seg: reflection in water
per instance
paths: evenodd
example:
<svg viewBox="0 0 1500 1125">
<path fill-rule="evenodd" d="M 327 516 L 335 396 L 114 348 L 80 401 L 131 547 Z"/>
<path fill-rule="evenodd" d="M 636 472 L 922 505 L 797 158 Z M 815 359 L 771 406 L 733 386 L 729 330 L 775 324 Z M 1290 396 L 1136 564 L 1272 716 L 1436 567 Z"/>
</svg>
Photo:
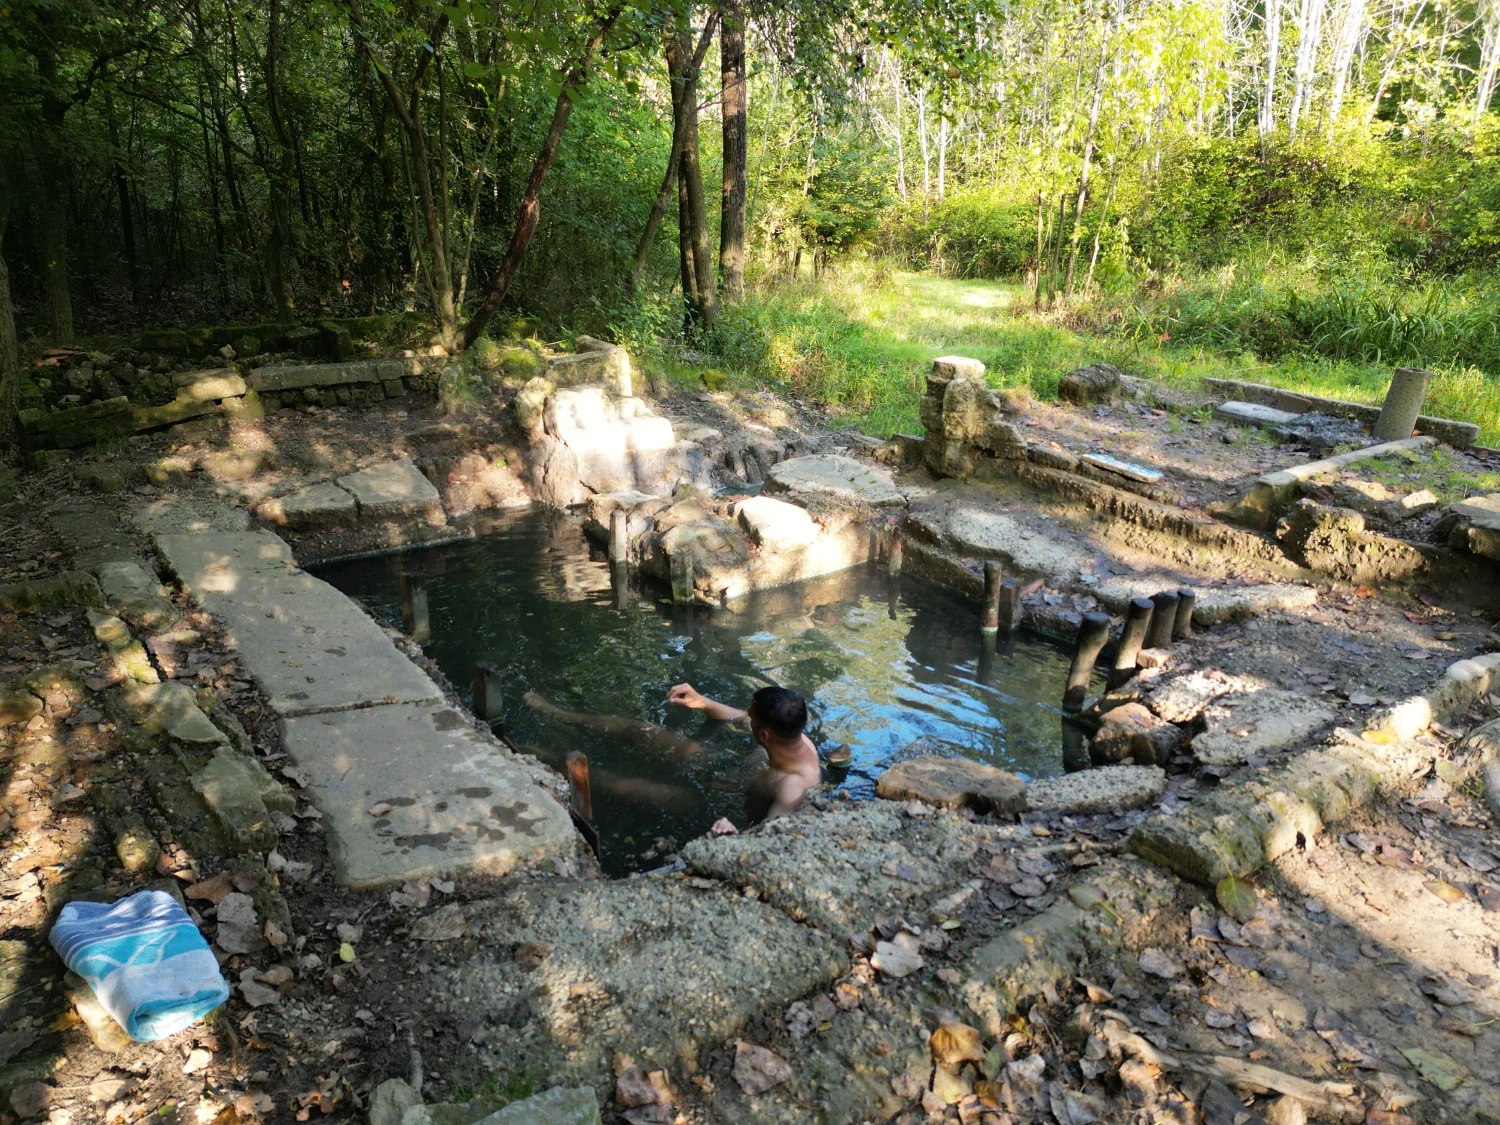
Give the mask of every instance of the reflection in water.
<svg viewBox="0 0 1500 1125">
<path fill-rule="evenodd" d="M 1066 735 L 1058 707 L 1069 663 L 1065 649 L 1030 635 L 983 639 L 975 603 L 908 577 L 893 584 L 882 570 L 864 567 L 751 596 L 727 610 L 673 613 L 662 588 L 633 586 L 634 576 L 614 574 L 570 518 L 540 510 L 506 516 L 482 529 L 492 533 L 468 543 L 317 568 L 320 574 L 394 626 L 401 621 L 397 575 L 405 571 L 427 580 L 433 637 L 426 650 L 467 698 L 474 663 L 489 660 L 499 668 L 504 687 L 503 723 L 509 736 L 555 766 L 574 748 L 588 754 L 605 868 L 616 873 L 650 865 L 642 856 L 663 836 L 681 841 L 701 833 L 721 815 L 743 824 L 743 784 L 753 769 L 751 735 L 664 703 L 669 687 L 685 680 L 715 698 L 742 706 L 758 687 L 776 682 L 802 693 L 809 703 L 811 737 L 821 747 L 844 742 L 853 750 L 848 775 L 824 777 L 861 796 L 872 794 L 874 779 L 902 749 L 922 737 L 954 752 L 1035 778 L 1063 772 Z M 561 709 L 656 723 L 698 744 L 698 752 L 684 757 L 646 741 L 564 722 L 522 700 L 531 691 Z"/>
</svg>

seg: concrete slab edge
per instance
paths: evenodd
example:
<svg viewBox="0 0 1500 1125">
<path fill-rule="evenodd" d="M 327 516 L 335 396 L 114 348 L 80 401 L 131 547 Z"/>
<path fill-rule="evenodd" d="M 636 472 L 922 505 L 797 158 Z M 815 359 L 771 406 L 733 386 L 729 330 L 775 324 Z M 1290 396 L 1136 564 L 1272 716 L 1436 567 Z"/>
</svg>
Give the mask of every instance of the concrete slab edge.
<svg viewBox="0 0 1500 1125">
<path fill-rule="evenodd" d="M 1373 423 L 1380 415 L 1381 406 L 1333 399 L 1247 381 L 1206 377 L 1203 381 L 1205 388 L 1215 393 L 1262 405 L 1276 407 L 1280 401 L 1293 400 L 1308 404 L 1311 409 L 1321 413 Z M 1417 428 L 1458 449 L 1470 448 L 1477 442 L 1479 434 L 1478 424 L 1423 415 L 1417 418 Z"/>
<path fill-rule="evenodd" d="M 1440 758 L 1436 748 L 1413 741 L 1436 720 L 1460 714 L 1487 692 L 1500 671 L 1500 653 L 1457 661 L 1426 691 L 1374 716 L 1362 735 L 1338 728 L 1323 749 L 1311 750 L 1254 780 L 1222 787 L 1218 792 L 1197 799 L 1176 814 L 1152 817 L 1137 827 L 1126 843 L 1128 850 L 1191 881 L 1210 887 L 1229 875 L 1246 876 L 1347 818 L 1351 812 L 1380 795 L 1399 795 Z M 1488 724 L 1465 739 L 1448 761 L 1461 779 L 1477 774 L 1500 754 L 1500 737 L 1488 735 Z"/>
</svg>

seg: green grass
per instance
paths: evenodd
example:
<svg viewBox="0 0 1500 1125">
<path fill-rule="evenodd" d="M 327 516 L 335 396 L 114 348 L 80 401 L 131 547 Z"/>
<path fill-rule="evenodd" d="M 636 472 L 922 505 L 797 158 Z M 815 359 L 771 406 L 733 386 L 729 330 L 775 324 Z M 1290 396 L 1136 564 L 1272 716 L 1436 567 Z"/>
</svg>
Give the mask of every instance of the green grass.
<svg viewBox="0 0 1500 1125">
<path fill-rule="evenodd" d="M 851 424 L 876 435 L 917 430 L 917 402 L 924 374 L 935 356 L 957 353 L 984 361 L 994 385 L 1028 385 L 1039 398 L 1054 399 L 1061 375 L 1092 362 L 1110 362 L 1126 373 L 1197 391 L 1205 375 L 1262 382 L 1314 394 L 1379 404 L 1384 395 L 1393 365 L 1291 352 L 1266 362 L 1247 350 L 1171 340 L 1169 330 L 1150 335 L 1142 318 L 1032 315 L 1028 295 L 1019 285 L 888 271 L 875 264 L 853 264 L 825 276 L 758 288 L 748 297 L 742 315 L 764 342 L 759 349 L 738 349 L 745 359 L 721 364 L 743 379 L 785 383 L 826 403 Z M 1425 412 L 1477 423 L 1484 443 L 1500 441 L 1500 384 L 1473 367 L 1436 369 Z M 673 376 L 680 381 L 694 378 L 690 370 L 674 364 Z"/>
</svg>

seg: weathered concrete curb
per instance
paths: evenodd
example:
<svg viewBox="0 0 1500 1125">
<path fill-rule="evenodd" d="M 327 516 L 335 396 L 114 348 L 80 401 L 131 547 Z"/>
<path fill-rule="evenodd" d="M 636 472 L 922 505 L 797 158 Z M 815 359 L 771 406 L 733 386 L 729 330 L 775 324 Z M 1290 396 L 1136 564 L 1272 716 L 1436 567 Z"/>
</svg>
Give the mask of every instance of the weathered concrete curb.
<svg viewBox="0 0 1500 1125">
<path fill-rule="evenodd" d="M 1244 401 L 1281 409 L 1293 406 L 1301 407 L 1296 413 L 1316 412 L 1339 417 L 1351 418 L 1371 424 L 1378 420 L 1381 410 L 1379 406 L 1315 396 L 1257 383 L 1230 379 L 1204 378 L 1204 386 L 1211 391 Z M 1479 435 L 1479 428 L 1476 424 L 1422 415 L 1417 418 L 1417 429 L 1458 449 L 1466 449 L 1474 445 Z"/>
<path fill-rule="evenodd" d="M 1490 653 L 1458 661 L 1448 667 L 1442 677 L 1426 690 L 1372 716 L 1365 726 L 1366 732 L 1386 732 L 1399 739 L 1409 739 L 1424 731 L 1435 721 L 1442 722 L 1462 713 L 1488 692 L 1500 672 L 1500 653 Z"/>
<path fill-rule="evenodd" d="M 1260 476 L 1248 493 L 1238 502 L 1220 507 L 1216 513 L 1220 519 L 1260 531 L 1271 527 L 1282 510 L 1294 500 L 1299 487 L 1303 482 L 1358 462 L 1398 455 L 1403 452 L 1435 445 L 1437 439 L 1426 436 L 1402 439 L 1374 445 Z"/>
<path fill-rule="evenodd" d="M 1411 741 L 1435 720 L 1461 713 L 1488 690 L 1493 674 L 1500 669 L 1500 653 L 1455 662 L 1432 688 L 1373 718 L 1363 737 L 1341 729 L 1332 735 L 1326 748 L 1305 753 L 1274 770 L 1199 798 L 1174 815 L 1154 816 L 1138 826 L 1126 843 L 1130 851 L 1193 881 L 1210 887 L 1229 875 L 1246 876 L 1342 819 L 1380 793 L 1396 793 L 1429 768 L 1438 755 L 1434 749 Z M 1455 763 L 1461 774 L 1474 774 L 1500 749 L 1480 728 L 1461 744 Z"/>
</svg>

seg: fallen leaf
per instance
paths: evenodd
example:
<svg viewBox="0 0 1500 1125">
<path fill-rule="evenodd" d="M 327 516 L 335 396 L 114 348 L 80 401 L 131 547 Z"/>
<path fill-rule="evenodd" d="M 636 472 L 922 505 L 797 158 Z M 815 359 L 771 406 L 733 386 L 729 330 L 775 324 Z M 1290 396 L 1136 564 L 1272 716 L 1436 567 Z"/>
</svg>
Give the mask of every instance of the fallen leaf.
<svg viewBox="0 0 1500 1125">
<path fill-rule="evenodd" d="M 1358 586 L 1355 591 L 1356 598 L 1371 598 L 1376 596 L 1378 592 L 1373 586 L 1363 584 Z"/>
<path fill-rule="evenodd" d="M 1244 737 L 1255 732 L 1256 728 L 1256 724 L 1252 722 L 1238 724 L 1229 728 L 1227 732 L 1231 735 L 1239 737 Z"/>
<path fill-rule="evenodd" d="M 352 944 L 345 942 L 340 945 L 339 950 L 339 956 L 342 961 L 346 963 L 352 963 L 356 958 L 356 951 Z"/>
<path fill-rule="evenodd" d="M 1462 1068 L 1451 1058 L 1439 1052 L 1426 1050 L 1419 1048 L 1403 1048 L 1401 1052 L 1416 1069 L 1422 1078 L 1445 1092 L 1453 1089 L 1465 1080 L 1466 1075 Z"/>
<path fill-rule="evenodd" d="M 1376 730 L 1367 730 L 1360 735 L 1364 741 L 1379 745 L 1389 745 L 1398 741 L 1398 737 L 1394 732 L 1387 729 L 1380 729 Z"/>
<path fill-rule="evenodd" d="M 377 817 L 381 817 L 392 811 L 392 806 L 384 802 L 379 802 L 369 807 L 367 811 L 370 815 Z"/>
<path fill-rule="evenodd" d="M 226 872 L 195 883 L 184 889 L 184 894 L 188 899 L 205 900 L 218 905 L 233 889 L 231 876 Z"/>
<path fill-rule="evenodd" d="M 417 940 L 435 942 L 454 940 L 465 935 L 468 931 L 461 904 L 454 903 L 442 907 L 423 917 L 413 924 L 410 929 L 410 935 Z"/>
<path fill-rule="evenodd" d="M 1242 923 L 1248 923 L 1255 915 L 1259 907 L 1258 899 L 1254 887 L 1241 878 L 1231 876 L 1220 881 L 1216 886 L 1215 895 L 1221 907 L 1235 919 Z"/>
<path fill-rule="evenodd" d="M 916 936 L 903 932 L 896 935 L 891 942 L 880 941 L 876 943 L 875 950 L 870 959 L 873 966 L 886 975 L 898 978 L 907 976 L 923 967 L 925 962 L 920 953 Z"/>
<path fill-rule="evenodd" d="M 1466 897 L 1463 891 L 1441 879 L 1437 879 L 1424 882 L 1424 887 L 1433 894 L 1449 904 L 1456 904 L 1463 901 Z"/>
</svg>

